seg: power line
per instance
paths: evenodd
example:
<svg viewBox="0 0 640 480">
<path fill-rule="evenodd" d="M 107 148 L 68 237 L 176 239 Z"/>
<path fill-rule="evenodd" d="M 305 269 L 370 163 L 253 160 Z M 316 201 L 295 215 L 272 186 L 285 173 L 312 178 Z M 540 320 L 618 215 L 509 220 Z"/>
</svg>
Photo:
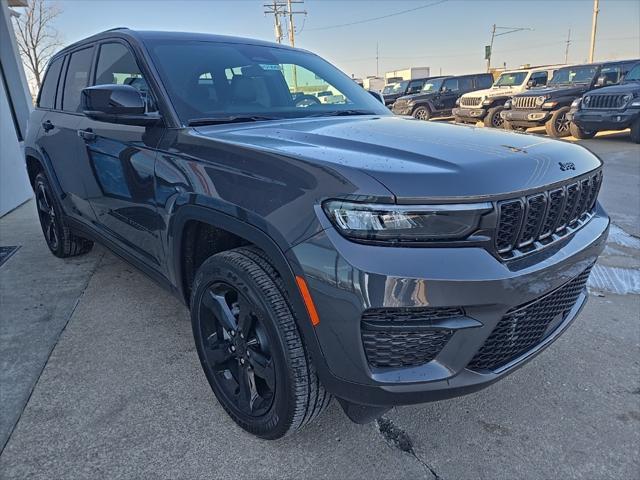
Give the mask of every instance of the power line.
<svg viewBox="0 0 640 480">
<path fill-rule="evenodd" d="M 366 23 L 375 21 L 396 16 L 401 15 L 423 9 L 431 7 L 447 2 L 449 0 L 440 0 L 424 5 L 401 11 L 396 12 L 381 16 L 361 20 L 342 24 L 332 25 L 307 29 L 307 31 L 317 31 L 338 28 Z"/>
</svg>

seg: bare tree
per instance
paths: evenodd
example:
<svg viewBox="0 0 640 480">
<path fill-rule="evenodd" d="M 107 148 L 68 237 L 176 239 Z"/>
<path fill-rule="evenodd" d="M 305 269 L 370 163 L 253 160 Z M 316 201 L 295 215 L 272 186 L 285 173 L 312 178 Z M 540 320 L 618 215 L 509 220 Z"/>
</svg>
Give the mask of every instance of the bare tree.
<svg viewBox="0 0 640 480">
<path fill-rule="evenodd" d="M 59 6 L 40 0 L 29 0 L 28 5 L 23 13 L 15 19 L 15 27 L 17 43 L 23 62 L 38 90 L 41 86 L 45 69 L 50 58 L 62 44 L 58 31 L 50 24 L 62 11 Z"/>
</svg>

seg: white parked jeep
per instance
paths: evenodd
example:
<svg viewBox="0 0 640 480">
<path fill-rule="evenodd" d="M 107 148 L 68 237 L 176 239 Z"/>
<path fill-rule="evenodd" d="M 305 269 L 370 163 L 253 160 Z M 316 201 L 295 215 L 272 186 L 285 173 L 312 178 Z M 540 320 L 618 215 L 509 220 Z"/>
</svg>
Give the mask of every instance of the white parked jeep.
<svg viewBox="0 0 640 480">
<path fill-rule="evenodd" d="M 499 113 L 504 109 L 504 103 L 515 95 L 529 89 L 543 87 L 552 76 L 554 71 L 561 66 L 545 66 L 540 67 L 503 72 L 495 82 L 491 88 L 467 93 L 461 96 L 456 103 L 457 107 L 453 111 L 456 123 L 476 123 L 481 120 L 486 127 L 502 128 L 504 122 Z"/>
</svg>

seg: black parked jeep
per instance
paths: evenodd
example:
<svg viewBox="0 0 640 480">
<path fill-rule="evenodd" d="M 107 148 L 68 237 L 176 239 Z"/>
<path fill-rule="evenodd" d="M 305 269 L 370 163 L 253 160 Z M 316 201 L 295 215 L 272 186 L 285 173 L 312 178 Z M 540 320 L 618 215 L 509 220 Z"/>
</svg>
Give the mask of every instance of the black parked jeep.
<svg viewBox="0 0 640 480">
<path fill-rule="evenodd" d="M 638 63 L 626 74 L 620 85 L 605 87 L 596 91 L 592 91 L 573 102 L 567 117 L 571 122 L 570 129 L 572 136 L 581 139 L 591 138 L 600 130 L 623 130 L 627 128 L 631 128 L 631 139 L 636 143 L 640 143 L 640 63 Z"/>
<path fill-rule="evenodd" d="M 431 118 L 450 116 L 458 98 L 465 93 L 476 90 L 489 88 L 493 83 L 493 76 L 487 73 L 458 76 L 439 77 L 429 80 L 418 94 L 401 97 L 393 104 L 392 111 L 398 115 L 411 115 L 420 120 L 427 120 Z"/>
<path fill-rule="evenodd" d="M 383 90 L 384 104 L 387 106 L 391 106 L 399 98 L 403 96 L 416 94 L 420 92 L 425 84 L 426 83 L 433 78 L 439 78 L 437 77 L 430 77 L 428 78 L 422 78 L 402 81 L 388 85 Z"/>
<path fill-rule="evenodd" d="M 197 353 L 205 375 L 221 405 L 242 428 L 263 438 L 278 438 L 313 421 L 335 396 L 349 417 L 359 423 L 376 418 L 394 405 L 440 400 L 476 391 L 509 375 L 556 340 L 576 318 L 587 299 L 586 281 L 606 241 L 609 219 L 597 200 L 602 178 L 602 161 L 580 146 L 486 129 L 480 130 L 397 117 L 343 73 L 313 53 L 256 40 L 191 33 L 144 32 L 116 29 L 86 39 L 57 52 L 49 65 L 25 141 L 26 167 L 35 192 L 37 211 L 48 248 L 59 258 L 87 253 L 97 240 L 150 276 L 189 306 Z M 324 103 L 327 90 L 335 98 Z"/>
<path fill-rule="evenodd" d="M 570 124 L 567 115 L 574 100 L 590 90 L 616 84 L 637 60 L 630 60 L 571 66 L 559 69 L 555 72 L 547 87 L 533 92 L 525 92 L 514 96 L 512 100 L 507 102 L 501 115 L 504 120 L 504 128 L 508 130 L 525 130 L 532 127 L 544 126 L 548 135 L 554 137 L 564 137 L 570 135 Z"/>
</svg>

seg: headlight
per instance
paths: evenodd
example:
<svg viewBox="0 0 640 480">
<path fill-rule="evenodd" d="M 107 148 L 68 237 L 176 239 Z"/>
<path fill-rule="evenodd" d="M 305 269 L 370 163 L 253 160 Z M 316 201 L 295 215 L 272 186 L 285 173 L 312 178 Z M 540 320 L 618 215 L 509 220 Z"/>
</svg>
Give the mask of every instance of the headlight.
<svg viewBox="0 0 640 480">
<path fill-rule="evenodd" d="M 483 100 L 482 105 L 487 106 L 492 104 L 492 100 L 488 98 L 487 98 Z"/>
<path fill-rule="evenodd" d="M 455 102 L 455 105 L 458 106 L 460 105 L 460 98 L 457 98 Z"/>
<path fill-rule="evenodd" d="M 546 101 L 548 97 L 546 96 L 540 96 L 536 98 L 536 105 L 540 106 Z"/>
<path fill-rule="evenodd" d="M 633 98 L 634 97 L 630 94 L 628 94 L 624 96 L 622 100 L 622 104 L 625 105 L 629 103 Z"/>
<path fill-rule="evenodd" d="M 512 100 L 510 99 L 508 100 L 504 103 L 504 108 L 506 109 L 510 109 L 512 105 Z"/>
<path fill-rule="evenodd" d="M 404 205 L 366 204 L 335 200 L 323 203 L 323 210 L 341 234 L 352 239 L 368 241 L 399 242 L 428 242 L 465 239 L 477 230 L 482 215 L 492 210 L 492 203 L 484 203 L 440 205 Z"/>
<path fill-rule="evenodd" d="M 578 108 L 581 102 L 581 98 L 577 98 L 572 102 L 571 107 L 573 108 Z"/>
</svg>

